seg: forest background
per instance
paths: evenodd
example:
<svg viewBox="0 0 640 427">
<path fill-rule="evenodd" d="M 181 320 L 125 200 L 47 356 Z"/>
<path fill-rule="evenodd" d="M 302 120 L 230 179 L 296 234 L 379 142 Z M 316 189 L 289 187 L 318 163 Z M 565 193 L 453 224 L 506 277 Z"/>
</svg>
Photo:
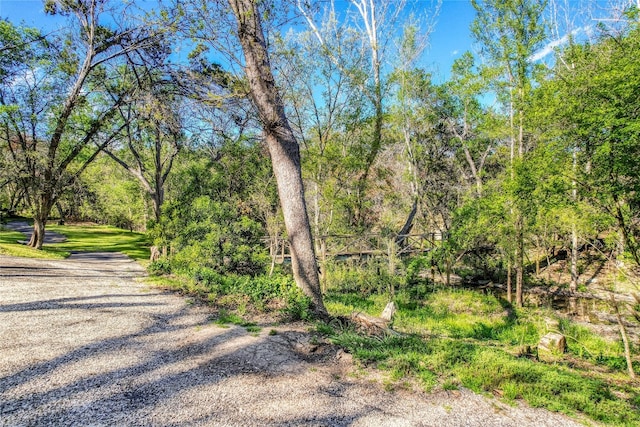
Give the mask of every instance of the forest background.
<svg viewBox="0 0 640 427">
<path fill-rule="evenodd" d="M 363 301 L 370 297 L 416 303 L 439 286 L 493 289 L 510 308 L 519 308 L 553 294 L 567 296 L 569 316 L 578 316 L 578 296 L 612 301 L 622 335 L 619 369 L 633 375 L 637 346 L 624 332 L 638 322 L 637 279 L 640 266 L 640 176 L 637 159 L 640 152 L 640 19 L 637 2 L 501 1 L 471 1 L 475 14 L 469 30 L 476 49 L 457 56 L 448 72 L 440 74 L 426 66 L 425 54 L 441 5 L 407 1 L 290 2 L 212 1 L 139 2 L 47 0 L 40 5 L 60 26 L 34 29 L 8 20 L 0 21 L 0 200 L 3 216 L 25 215 L 33 219 L 34 233 L 29 245 L 41 250 L 49 219 L 107 224 L 145 233 L 155 250 L 151 271 L 185 278 L 213 300 L 238 288 L 259 302 L 267 293 L 285 290 L 289 312 L 303 317 L 310 298 L 316 313 L 331 292 L 355 292 Z M 288 245 L 297 238 L 286 218 L 308 216 L 309 243 L 320 261 L 319 289 L 302 286 L 305 296 L 289 286 Z M 282 208 L 297 192 L 283 192 L 270 136 L 282 138 L 281 125 L 299 152 L 306 209 Z M 256 91 L 258 80 L 271 84 L 278 119 L 270 120 Z M 247 52 L 253 39 L 264 49 L 262 72 L 252 76 Z M 291 258 L 297 284 L 310 275 L 305 268 L 294 253 Z M 349 241 L 366 242 L 366 249 L 326 251 Z M 419 236 L 421 247 L 412 246 L 412 236 Z M 626 400 L 637 406 L 637 391 Z M 356 251 L 359 258 L 339 259 Z"/>
</svg>

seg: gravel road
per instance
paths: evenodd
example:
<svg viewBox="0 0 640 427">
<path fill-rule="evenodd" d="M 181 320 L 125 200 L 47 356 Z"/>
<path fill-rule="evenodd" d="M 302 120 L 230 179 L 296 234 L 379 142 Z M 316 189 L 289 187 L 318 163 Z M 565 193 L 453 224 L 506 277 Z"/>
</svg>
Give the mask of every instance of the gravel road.
<svg viewBox="0 0 640 427">
<path fill-rule="evenodd" d="M 256 334 L 236 326 L 225 328 L 211 323 L 211 309 L 191 304 L 183 297 L 146 285 L 139 279 L 144 273 L 141 267 L 123 255 L 105 254 L 75 254 L 63 261 L 36 260 L 0 256 L 0 425 L 9 426 L 394 426 L 573 426 L 580 425 L 561 415 L 522 406 L 512 407 L 465 390 L 427 394 L 404 391 L 385 391 L 375 376 L 355 369 L 349 356 L 329 345 L 318 344 L 310 338 L 303 324 L 266 326 Z"/>
<path fill-rule="evenodd" d="M 33 232 L 33 226 L 25 221 L 13 221 L 2 225 L 11 230 L 20 232 L 24 234 L 26 238 L 23 242 L 27 243 L 30 239 Z M 49 230 L 45 231 L 44 243 L 61 243 L 67 240 L 65 236 L 58 233 L 53 232 Z"/>
</svg>

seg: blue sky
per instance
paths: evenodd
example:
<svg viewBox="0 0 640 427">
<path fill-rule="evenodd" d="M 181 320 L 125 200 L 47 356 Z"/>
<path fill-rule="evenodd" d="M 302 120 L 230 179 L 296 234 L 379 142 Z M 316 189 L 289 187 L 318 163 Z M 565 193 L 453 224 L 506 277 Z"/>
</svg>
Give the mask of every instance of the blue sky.
<svg viewBox="0 0 640 427">
<path fill-rule="evenodd" d="M 472 42 L 470 28 L 471 23 L 475 16 L 475 11 L 468 0 L 444 0 L 441 7 L 434 30 L 430 37 L 429 49 L 425 52 L 425 61 L 429 68 L 433 70 L 435 74 L 448 74 L 454 60 L 467 50 L 472 50 Z"/>
<path fill-rule="evenodd" d="M 465 51 L 471 49 L 471 42 L 469 26 L 474 16 L 474 11 L 468 0 L 444 0 L 437 21 L 434 32 L 431 34 L 429 46 L 423 59 L 424 66 L 437 74 L 447 74 L 454 59 Z M 55 19 L 43 13 L 43 2 L 39 0 L 0 0 L 0 17 L 9 19 L 12 23 L 19 23 L 23 21 L 28 25 L 43 29 L 52 30 L 57 27 Z M 432 1 L 426 0 L 424 5 L 430 5 Z"/>
<path fill-rule="evenodd" d="M 0 16 L 9 20 L 14 23 L 19 23 L 22 21 L 31 26 L 38 27 L 38 28 L 52 18 L 46 16 L 43 11 L 43 1 L 39 0 L 0 0 Z"/>
<path fill-rule="evenodd" d="M 470 25 L 474 18 L 475 12 L 469 0 L 443 0 L 434 30 L 429 39 L 429 46 L 422 59 L 420 66 L 432 72 L 436 81 L 443 81 L 447 76 L 454 60 L 467 50 L 473 51 L 473 42 L 470 31 Z M 43 0 L 0 0 L 0 17 L 6 18 L 15 23 L 24 22 L 28 25 L 51 31 L 58 27 L 61 21 L 57 18 L 45 15 L 43 11 Z M 574 35 L 580 36 L 590 33 L 594 27 L 594 22 L 582 22 L 583 27 L 576 27 Z M 605 9 L 610 2 L 603 0 L 597 1 L 600 13 L 607 16 L 610 12 Z M 434 0 L 418 0 L 418 7 L 422 5 L 425 10 L 430 11 Z M 558 45 L 562 42 L 557 40 L 549 43 L 548 49 L 540 52 L 540 57 L 551 52 L 551 48 Z M 348 0 L 334 0 L 337 8 L 346 8 Z M 569 0 L 571 7 L 580 11 L 580 0 Z M 150 7 L 158 0 L 136 0 Z"/>
</svg>

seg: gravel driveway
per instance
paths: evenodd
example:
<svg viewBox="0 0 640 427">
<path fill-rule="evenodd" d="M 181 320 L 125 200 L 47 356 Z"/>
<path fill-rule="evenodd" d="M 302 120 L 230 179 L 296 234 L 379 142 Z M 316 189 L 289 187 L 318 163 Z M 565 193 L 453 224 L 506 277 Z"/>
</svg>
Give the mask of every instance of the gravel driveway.
<svg viewBox="0 0 640 427">
<path fill-rule="evenodd" d="M 523 407 L 512 407 L 465 390 L 424 394 L 405 391 L 386 392 L 372 374 L 363 373 L 353 367 L 349 356 L 329 345 L 317 345 L 306 332 L 304 325 L 266 326 L 254 335 L 237 326 L 225 328 L 212 323 L 210 309 L 189 304 L 186 298 L 145 285 L 137 279 L 145 273 L 136 263 L 120 254 L 76 254 L 63 261 L 35 260 L 0 256 L 0 425 L 13 426 L 134 426 L 474 426 L 567 426 L 580 425 L 560 415 Z"/>
</svg>

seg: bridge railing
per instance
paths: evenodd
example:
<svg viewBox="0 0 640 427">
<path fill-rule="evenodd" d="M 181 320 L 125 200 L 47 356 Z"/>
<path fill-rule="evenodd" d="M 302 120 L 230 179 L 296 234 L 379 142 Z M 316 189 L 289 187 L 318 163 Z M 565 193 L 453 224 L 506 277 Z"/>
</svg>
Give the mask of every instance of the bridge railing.
<svg viewBox="0 0 640 427">
<path fill-rule="evenodd" d="M 314 242 L 317 256 L 320 261 L 325 261 L 331 259 L 339 259 L 360 258 L 380 256 L 401 256 L 427 252 L 440 245 L 443 239 L 442 233 L 438 232 L 398 235 L 386 235 L 373 233 L 357 235 L 325 235 L 317 237 Z M 288 241 L 279 235 L 265 240 L 274 263 L 281 263 L 290 261 L 290 251 Z"/>
</svg>

